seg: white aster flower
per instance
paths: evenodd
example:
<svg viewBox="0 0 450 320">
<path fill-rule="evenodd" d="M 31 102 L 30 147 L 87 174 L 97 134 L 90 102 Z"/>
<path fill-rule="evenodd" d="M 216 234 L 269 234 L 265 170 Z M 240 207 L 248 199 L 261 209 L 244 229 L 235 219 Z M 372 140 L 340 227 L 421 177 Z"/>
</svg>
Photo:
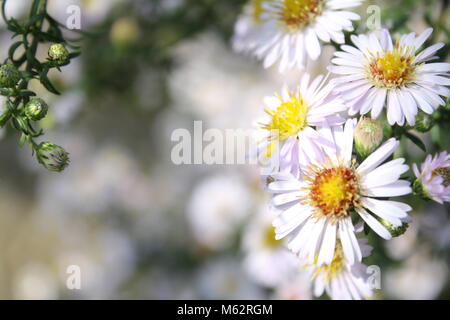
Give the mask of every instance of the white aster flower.
<svg viewBox="0 0 450 320">
<path fill-rule="evenodd" d="M 299 179 L 290 174 L 279 175 L 278 180 L 269 184 L 268 189 L 275 194 L 271 203 L 283 212 L 274 220 L 278 240 L 292 234 L 288 247 L 300 257 L 312 263 L 317 259 L 317 265 L 330 264 L 334 255 L 337 237 L 341 241 L 344 253 L 350 264 L 362 260 L 362 254 L 356 239 L 352 218 L 355 212 L 379 235 L 385 239 L 391 239 L 391 234 L 374 215 L 396 226 L 401 226 L 411 208 L 404 203 L 376 198 L 400 196 L 412 192 L 408 181 L 400 180 L 400 175 L 409 170 L 402 157 L 382 164 L 398 148 L 399 142 L 392 138 L 384 143 L 358 166 L 352 158 L 353 134 L 356 120 L 348 120 L 344 126 L 328 127 L 319 128 L 319 132 L 333 142 L 333 146 L 321 148 L 319 154 L 315 155 L 316 160 L 312 160 Z"/>
<path fill-rule="evenodd" d="M 330 298 L 334 300 L 357 300 L 366 299 L 372 296 L 373 292 L 370 284 L 367 270 L 367 266 L 360 262 L 349 264 L 345 257 L 341 243 L 337 242 L 332 262 L 327 265 L 319 266 L 315 264 L 307 266 L 312 272 L 313 284 L 313 292 L 316 297 L 320 297 L 325 291 Z M 357 239 L 361 248 L 362 256 L 366 257 L 370 255 L 372 248 L 366 244 L 368 239 Z"/>
<path fill-rule="evenodd" d="M 316 149 L 323 143 L 329 143 L 313 128 L 327 123 L 333 125 L 343 124 L 344 120 L 336 114 L 346 109 L 346 107 L 338 96 L 331 94 L 332 88 L 330 84 L 326 84 L 322 75 L 318 76 L 310 83 L 310 75 L 306 72 L 300 81 L 300 85 L 295 92 L 284 87 L 281 95 L 266 97 L 264 101 L 267 107 L 265 110 L 266 116 L 256 121 L 261 130 L 258 130 L 258 151 L 260 163 L 264 165 L 274 166 L 273 170 L 290 172 L 296 174 L 300 168 L 298 164 L 305 163 L 308 153 Z"/>
<path fill-rule="evenodd" d="M 394 44 L 388 31 L 384 29 L 377 37 L 375 33 L 350 37 L 356 47 L 345 45 L 341 46 L 342 52 L 335 52 L 335 57 L 332 61 L 336 66 L 330 66 L 328 70 L 340 76 L 333 80 L 336 85 L 336 91 L 340 93 L 349 106 L 349 114 L 353 115 L 357 113 L 365 114 L 371 111 L 372 118 L 378 118 L 386 102 L 388 123 L 392 125 L 395 124 L 404 125 L 405 121 L 410 125 L 414 125 L 419 108 L 430 115 L 439 105 L 445 105 L 444 101 L 440 96 L 450 97 L 450 91 L 446 86 L 450 85 L 449 73 L 450 69 L 450 63 L 425 63 L 436 58 L 435 53 L 445 45 L 440 42 L 420 51 L 419 50 L 433 30 L 429 28 L 416 38 L 415 33 L 403 34 Z"/>
<path fill-rule="evenodd" d="M 233 46 L 236 51 L 250 53 L 264 61 L 264 67 L 267 68 L 279 61 L 279 68 L 281 72 L 295 67 L 304 68 L 307 60 L 307 56 L 313 60 L 317 59 L 321 53 L 320 40 L 327 43 L 332 40 L 338 43 L 345 43 L 343 31 L 353 31 L 352 21 L 361 18 L 356 14 L 342 9 L 359 6 L 363 0 L 251 0 L 244 13 L 238 20 L 235 27 L 235 34 L 233 40 Z"/>
<path fill-rule="evenodd" d="M 442 204 L 444 202 L 450 202 L 450 156 L 445 150 L 437 155 L 434 156 L 428 155 L 423 163 L 422 163 L 420 172 L 417 165 L 413 163 L 413 170 L 426 196 L 435 201 Z"/>
</svg>

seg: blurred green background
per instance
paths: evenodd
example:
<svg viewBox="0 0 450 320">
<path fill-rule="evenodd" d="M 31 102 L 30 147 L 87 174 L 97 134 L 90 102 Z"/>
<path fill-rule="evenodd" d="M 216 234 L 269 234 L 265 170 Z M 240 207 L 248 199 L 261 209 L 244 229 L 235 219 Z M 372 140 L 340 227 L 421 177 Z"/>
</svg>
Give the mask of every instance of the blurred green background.
<svg viewBox="0 0 450 320">
<path fill-rule="evenodd" d="M 265 213 L 267 198 L 260 189 L 257 169 L 250 166 L 175 166 L 170 160 L 172 130 L 179 128 L 193 129 L 193 120 L 203 120 L 206 128 L 250 128 L 254 119 L 261 111 L 262 98 L 278 90 L 284 82 L 299 79 L 296 73 L 283 77 L 275 70 L 263 70 L 259 62 L 232 52 L 230 45 L 234 24 L 246 0 L 49 0 L 49 13 L 62 23 L 68 19 L 67 7 L 74 4 L 81 8 L 82 30 L 94 33 L 82 41 L 82 55 L 61 71 L 50 74 L 63 95 L 55 97 L 36 84 L 32 88 L 50 103 L 51 112 L 44 122 L 45 138 L 65 147 L 71 154 L 71 165 L 61 174 L 47 172 L 37 164 L 29 149 L 19 147 L 17 133 L 6 128 L 1 132 L 0 151 L 0 299 L 112 298 L 127 299 L 200 298 L 204 299 L 311 298 L 309 282 L 301 272 L 289 276 L 294 280 L 275 285 L 265 282 L 265 275 L 284 272 L 280 261 L 251 253 L 272 249 L 255 230 L 266 230 L 268 223 L 256 217 Z M 371 239 L 376 248 L 367 263 L 380 265 L 382 274 L 382 289 L 375 298 L 416 299 L 450 298 L 449 263 L 450 241 L 449 206 L 428 205 L 411 197 L 415 204 L 413 222 L 405 235 L 388 242 Z M 436 29 L 432 41 L 442 41 L 448 45 L 439 53 L 448 61 L 450 18 L 449 1 L 427 0 L 368 1 L 358 10 L 362 18 L 357 30 L 365 33 L 366 9 L 371 3 L 381 7 L 382 24 L 396 32 L 421 31 L 430 25 Z M 71 264 L 81 267 L 81 290 L 69 290 L 66 285 L 67 269 Z M 30 0 L 8 0 L 7 13 L 19 19 L 27 14 Z M 0 26 L 0 58 L 5 59 L 11 40 L 3 22 Z M 319 62 L 309 68 L 312 73 L 324 72 L 332 53 L 332 47 L 328 46 Z M 425 156 L 414 146 L 404 143 L 399 153 L 420 162 Z M 448 127 L 432 134 L 448 150 Z M 48 47 L 43 44 L 39 50 L 42 59 Z M 433 151 L 432 139 L 427 134 L 424 138 Z"/>
</svg>

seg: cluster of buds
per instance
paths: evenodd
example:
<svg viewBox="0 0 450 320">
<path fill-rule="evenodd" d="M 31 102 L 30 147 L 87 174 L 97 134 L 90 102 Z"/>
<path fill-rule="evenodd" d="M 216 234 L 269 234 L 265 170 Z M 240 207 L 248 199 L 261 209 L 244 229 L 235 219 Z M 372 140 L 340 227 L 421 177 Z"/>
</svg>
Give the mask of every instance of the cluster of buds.
<svg viewBox="0 0 450 320">
<path fill-rule="evenodd" d="M 7 107 L 0 116 L 0 126 L 3 126 L 11 119 L 15 120 L 11 123 L 19 130 L 22 131 L 21 146 L 24 141 L 29 141 L 36 154 L 38 162 L 51 171 L 59 172 L 66 168 L 70 162 L 68 154 L 63 148 L 50 142 L 43 142 L 37 145 L 33 139 L 38 136 L 29 122 L 42 120 L 46 116 L 49 109 L 48 105 L 43 99 L 36 97 L 20 96 L 21 92 L 26 89 L 27 83 L 25 77 L 25 86 L 19 84 L 22 79 L 21 73 L 14 64 L 7 63 L 0 66 L 0 88 L 3 90 L 1 94 L 11 97 L 19 96 L 16 103 L 8 98 L 7 103 Z M 66 64 L 70 58 L 69 53 L 63 44 L 58 43 L 50 46 L 48 53 L 48 58 L 54 65 L 59 66 Z M 31 96 L 35 94 L 30 91 L 27 91 Z M 20 107 L 20 102 L 23 102 L 23 108 Z"/>
</svg>

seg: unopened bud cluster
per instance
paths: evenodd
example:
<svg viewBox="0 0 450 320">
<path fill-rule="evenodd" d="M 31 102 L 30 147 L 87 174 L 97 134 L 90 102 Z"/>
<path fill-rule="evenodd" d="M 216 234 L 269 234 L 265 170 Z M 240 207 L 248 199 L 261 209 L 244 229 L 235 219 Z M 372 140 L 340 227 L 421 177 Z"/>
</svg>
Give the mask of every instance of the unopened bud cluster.
<svg viewBox="0 0 450 320">
<path fill-rule="evenodd" d="M 67 62 L 69 58 L 69 53 L 65 46 L 61 43 L 57 43 L 50 46 L 48 53 L 49 58 L 53 61 L 57 62 L 59 64 L 63 64 Z"/>
<path fill-rule="evenodd" d="M 48 106 L 45 101 L 39 98 L 33 98 L 26 104 L 25 109 L 25 114 L 28 119 L 33 120 L 35 121 L 40 120 L 46 116 L 48 110 Z"/>
</svg>

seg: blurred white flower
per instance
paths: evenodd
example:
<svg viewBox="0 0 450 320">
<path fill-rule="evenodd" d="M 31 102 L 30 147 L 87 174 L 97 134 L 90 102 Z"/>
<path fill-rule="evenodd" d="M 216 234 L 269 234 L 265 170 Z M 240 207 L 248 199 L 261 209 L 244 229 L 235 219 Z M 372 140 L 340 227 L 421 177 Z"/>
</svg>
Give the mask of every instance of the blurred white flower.
<svg viewBox="0 0 450 320">
<path fill-rule="evenodd" d="M 251 120 L 259 112 L 261 104 L 261 97 L 281 86 L 283 80 L 290 84 L 290 78 L 281 79 L 279 75 L 262 70 L 242 57 L 235 54 L 213 33 L 205 33 L 189 41 L 183 42 L 174 49 L 173 54 L 178 66 L 169 77 L 169 88 L 174 101 L 174 107 L 184 112 L 191 113 L 198 119 L 205 121 L 207 126 L 221 129 L 230 128 L 251 128 Z"/>
<path fill-rule="evenodd" d="M 391 241 L 387 241 L 383 243 L 386 249 L 387 254 L 392 258 L 397 260 L 401 260 L 406 258 L 410 255 L 415 251 L 417 245 L 417 241 L 419 225 L 421 224 L 420 219 L 421 214 L 415 214 L 414 217 L 408 227 L 407 232 L 400 236 L 392 238 Z M 423 215 L 428 215 L 428 213 L 422 212 Z M 429 219 L 428 218 L 423 220 Z"/>
<path fill-rule="evenodd" d="M 228 247 L 235 236 L 240 225 L 248 215 L 251 207 L 251 194 L 242 180 L 240 176 L 233 174 L 218 174 L 204 179 L 197 184 L 187 205 L 187 214 L 188 222 L 191 228 L 193 237 L 200 245 L 213 250 L 220 250 Z"/>
<path fill-rule="evenodd" d="M 20 20 L 21 16 L 29 12 L 27 12 L 30 7 L 31 2 L 29 1 L 22 1 L 15 0 L 11 1 L 6 1 L 5 11 L 6 13 L 7 18 L 14 18 Z M 0 21 L 0 26 L 5 26 L 5 22 L 1 18 Z"/>
<path fill-rule="evenodd" d="M 62 292 L 62 296 L 90 299 L 106 299 L 117 298 L 118 289 L 133 272 L 135 264 L 135 254 L 133 245 L 128 236 L 123 231 L 112 228 L 105 228 L 86 234 L 86 238 L 74 239 L 69 242 L 70 237 L 66 236 L 64 241 L 66 242 L 57 260 L 59 267 L 61 276 Z M 66 286 L 66 282 L 69 275 L 67 272 L 67 267 L 72 265 L 77 265 L 80 269 L 81 290 L 69 290 Z M 78 238 L 83 234 L 78 230 Z"/>
<path fill-rule="evenodd" d="M 230 258 L 219 258 L 209 262 L 198 270 L 198 287 L 200 298 L 205 299 L 263 299 L 265 296 L 261 289 L 260 289 L 250 281 L 243 271 L 241 266 L 237 261 Z"/>
<path fill-rule="evenodd" d="M 275 231 L 272 222 L 275 213 L 269 209 L 266 204 L 252 219 L 244 230 L 243 241 L 242 245 L 245 253 L 243 264 L 248 275 L 257 283 L 267 287 L 276 287 L 290 281 L 298 271 L 299 267 L 299 261 L 285 246 L 283 240 L 275 240 Z"/>
<path fill-rule="evenodd" d="M 111 208 L 134 208 L 138 210 L 146 207 L 150 200 L 147 196 L 150 192 L 148 183 L 142 183 L 146 178 L 140 171 L 130 153 L 118 146 L 106 146 L 97 150 L 86 140 L 84 144 L 79 142 L 84 139 L 79 135 L 72 133 L 73 140 L 67 140 L 64 144 L 68 150 L 71 150 L 71 158 L 73 162 L 68 171 L 58 176 L 41 173 L 38 190 L 41 210 L 58 216 L 64 213 L 73 214 L 94 214 L 105 213 Z"/>
<path fill-rule="evenodd" d="M 418 221 L 417 226 L 420 230 L 421 234 L 432 241 L 436 249 L 446 249 L 450 248 L 450 219 L 447 211 L 445 207 L 438 204 L 432 203 L 423 209 L 421 213 L 416 215 Z"/>
<path fill-rule="evenodd" d="M 38 264 L 34 263 L 20 267 L 14 275 L 13 280 L 13 293 L 14 299 L 23 300 L 48 300 L 57 299 L 59 295 L 58 290 L 58 278 L 48 268 L 48 267 L 42 264 Z"/>
<path fill-rule="evenodd" d="M 352 264 L 350 264 L 344 254 L 341 242 L 338 242 L 335 249 L 333 259 L 331 263 L 326 265 L 320 266 L 316 262 L 313 264 L 306 262 L 306 266 L 311 272 L 313 283 L 313 288 L 314 296 L 319 297 L 325 292 L 332 300 L 358 300 L 370 298 L 373 294 L 366 265 L 358 261 Z M 367 239 L 363 238 L 359 238 L 358 243 L 361 248 L 362 256 L 365 257 L 369 256 L 373 248 L 367 245 Z M 359 232 L 363 231 L 361 226 Z"/>
<path fill-rule="evenodd" d="M 311 277 L 309 272 L 300 268 L 290 280 L 279 285 L 272 296 L 273 299 L 286 300 L 308 300 L 312 299 Z"/>
<path fill-rule="evenodd" d="M 124 1 L 122 0 L 59 0 L 57 1 L 49 1 L 48 8 L 48 13 L 61 23 L 65 24 L 67 20 L 73 12 L 68 12 L 68 8 L 72 5 L 78 6 L 81 10 L 81 28 L 83 30 L 97 24 L 101 23 L 109 14 L 113 7 Z"/>
<path fill-rule="evenodd" d="M 394 298 L 399 299 L 408 299 L 417 300 L 434 299 L 438 297 L 448 278 L 448 267 L 444 260 L 431 256 L 428 250 L 424 248 L 418 249 L 416 247 L 416 252 L 409 258 L 398 268 L 384 272 L 385 278 L 382 283 L 385 292 Z"/>
</svg>

